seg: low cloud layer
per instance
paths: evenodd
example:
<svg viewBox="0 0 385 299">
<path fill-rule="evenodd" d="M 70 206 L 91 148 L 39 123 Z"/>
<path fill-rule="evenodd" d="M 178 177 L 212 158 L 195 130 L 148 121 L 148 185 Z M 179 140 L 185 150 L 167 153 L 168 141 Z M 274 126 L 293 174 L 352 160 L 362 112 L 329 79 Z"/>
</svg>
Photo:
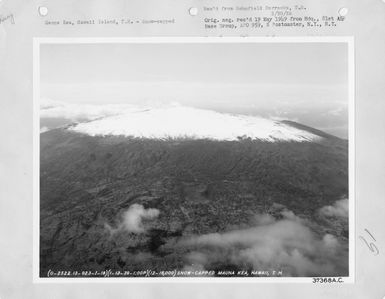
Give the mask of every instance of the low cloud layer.
<svg viewBox="0 0 385 299">
<path fill-rule="evenodd" d="M 132 204 L 121 216 L 121 218 L 116 228 L 112 228 L 110 225 L 106 224 L 106 228 L 112 233 L 115 233 L 119 231 L 124 231 L 137 234 L 144 233 L 146 232 L 146 228 L 144 224 L 144 220 L 152 220 L 157 218 L 159 214 L 159 210 L 151 208 L 145 209 L 142 205 L 136 204 Z"/>
<path fill-rule="evenodd" d="M 117 115 L 125 111 L 129 111 L 137 109 L 131 105 L 123 104 L 106 104 L 100 105 L 67 103 L 44 98 L 46 99 L 41 99 L 40 106 L 40 118 L 60 118 L 67 119 L 71 121 L 87 121 L 96 119 L 108 116 Z"/>
<path fill-rule="evenodd" d="M 283 270 L 283 276 L 315 276 L 319 275 L 332 276 L 340 276 L 347 275 L 348 257 L 346 248 L 336 237 L 331 234 L 318 235 L 310 229 L 306 221 L 298 217 L 292 211 L 284 210 L 280 215 L 284 218 L 277 220 L 269 215 L 259 215 L 257 225 L 251 228 L 191 237 L 180 241 L 178 245 L 191 250 L 187 256 L 188 268 L 205 269 L 212 270 L 213 266 L 219 269 L 230 265 L 241 270 L 251 269 L 256 270 Z"/>
<path fill-rule="evenodd" d="M 45 127 L 41 127 L 40 129 L 40 133 L 43 133 L 49 130 L 48 128 L 44 126 Z"/>
<path fill-rule="evenodd" d="M 337 217 L 348 218 L 349 212 L 349 203 L 348 199 L 342 199 L 337 201 L 332 205 L 326 206 L 320 209 L 320 214 L 327 217 Z"/>
</svg>

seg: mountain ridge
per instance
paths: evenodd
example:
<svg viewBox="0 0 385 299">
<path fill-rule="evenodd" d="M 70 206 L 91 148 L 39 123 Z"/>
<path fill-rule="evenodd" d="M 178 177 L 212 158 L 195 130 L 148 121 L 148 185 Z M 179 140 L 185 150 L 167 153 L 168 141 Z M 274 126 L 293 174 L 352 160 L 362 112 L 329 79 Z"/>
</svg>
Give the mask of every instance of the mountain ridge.
<svg viewBox="0 0 385 299">
<path fill-rule="evenodd" d="M 322 136 L 311 131 L 282 121 L 273 120 L 257 116 L 251 116 L 222 113 L 211 110 L 177 106 L 179 107 L 149 109 L 138 111 L 131 111 L 116 115 L 77 124 L 68 129 L 93 136 L 120 135 L 131 137 L 140 137 L 158 139 L 181 138 L 202 139 L 225 140 L 236 140 L 240 138 L 247 138 L 264 140 L 272 142 L 279 140 L 294 141 L 315 141 L 320 140 Z"/>
</svg>

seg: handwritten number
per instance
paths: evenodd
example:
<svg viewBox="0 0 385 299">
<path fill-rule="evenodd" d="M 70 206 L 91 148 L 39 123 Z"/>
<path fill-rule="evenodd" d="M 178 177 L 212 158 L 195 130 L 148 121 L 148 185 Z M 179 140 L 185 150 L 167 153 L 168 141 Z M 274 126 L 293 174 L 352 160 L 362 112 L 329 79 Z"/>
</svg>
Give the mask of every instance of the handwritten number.
<svg viewBox="0 0 385 299">
<path fill-rule="evenodd" d="M 379 250 L 376 245 L 372 242 L 368 242 L 363 236 L 359 236 L 359 237 L 366 245 L 369 249 L 375 256 L 379 254 Z M 370 237 L 376 242 L 376 240 L 373 235 L 368 231 L 370 230 L 365 229 L 365 230 Z"/>
<path fill-rule="evenodd" d="M 375 242 L 376 240 L 372 234 L 370 233 L 368 229 L 365 229 L 365 230 L 371 237 Z"/>
</svg>

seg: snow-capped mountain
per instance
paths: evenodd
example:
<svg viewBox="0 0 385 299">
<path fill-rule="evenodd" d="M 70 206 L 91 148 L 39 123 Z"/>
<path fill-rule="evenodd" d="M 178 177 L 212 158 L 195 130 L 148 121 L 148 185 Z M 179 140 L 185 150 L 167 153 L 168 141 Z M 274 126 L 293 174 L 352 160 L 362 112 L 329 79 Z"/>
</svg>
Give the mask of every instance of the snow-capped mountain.
<svg viewBox="0 0 385 299">
<path fill-rule="evenodd" d="M 293 126 L 285 122 L 253 116 L 227 114 L 209 110 L 178 106 L 174 107 L 138 110 L 127 110 L 118 115 L 108 116 L 104 118 L 87 122 L 80 123 L 70 128 L 70 130 L 94 136 L 118 135 L 139 138 L 162 139 L 175 139 L 179 138 L 198 139 L 205 139 L 227 141 L 235 141 L 244 138 L 248 138 L 262 140 L 271 142 L 276 141 L 298 141 L 296 142 L 317 141 L 323 138 L 322 137 L 307 130 Z"/>
<path fill-rule="evenodd" d="M 319 211 L 324 207 L 329 207 L 348 194 L 348 141 L 292 121 L 279 121 L 250 116 L 226 114 L 213 111 L 176 106 L 170 107 L 118 111 L 113 115 L 105 115 L 97 119 L 87 119 L 76 124 L 61 125 L 40 134 L 40 238 L 41 276 L 45 276 L 49 269 L 127 270 L 161 268 L 166 260 L 170 268 L 184 267 L 186 260 L 197 249 L 189 245 L 175 246 L 180 238 L 211 235 L 226 236 L 229 230 L 254 227 L 258 215 L 264 215 L 277 222 L 283 217 L 276 209 L 290 211 L 311 225 L 311 229 L 322 237 L 328 231 L 328 239 L 346 246 L 348 233 L 347 221 L 338 222 L 322 218 Z M 120 231 L 125 215 L 133 213 L 132 208 L 143 216 L 150 210 L 158 216 L 145 220 L 145 226 L 129 231 Z M 329 254 L 332 267 L 327 274 L 336 276 L 347 275 L 347 253 L 342 250 L 340 255 Z M 241 260 L 237 265 L 222 257 L 207 264 L 210 269 L 235 269 L 254 266 Z M 311 275 L 325 275 L 324 267 L 316 271 L 311 263 Z M 286 233 L 279 232 L 288 241 Z M 237 245 L 242 252 L 246 249 Z M 67 252 L 77 252 L 71 256 Z M 266 236 L 272 240 L 276 237 Z"/>
</svg>

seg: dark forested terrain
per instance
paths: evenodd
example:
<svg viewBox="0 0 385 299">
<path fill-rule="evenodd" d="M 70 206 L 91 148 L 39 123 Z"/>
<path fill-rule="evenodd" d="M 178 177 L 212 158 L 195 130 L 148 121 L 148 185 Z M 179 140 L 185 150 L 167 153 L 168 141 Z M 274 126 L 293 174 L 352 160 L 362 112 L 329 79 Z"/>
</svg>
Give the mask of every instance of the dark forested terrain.
<svg viewBox="0 0 385 299">
<path fill-rule="evenodd" d="M 72 270 L 119 269 L 182 269 L 186 267 L 186 257 L 191 249 L 179 241 L 189 237 L 249 228 L 255 225 L 255 215 L 270 215 L 277 220 L 282 216 L 276 211 L 285 208 L 308 223 L 312 232 L 321 238 L 325 233 L 331 234 L 341 243 L 346 244 L 348 233 L 347 223 L 328 221 L 319 215 L 319 209 L 332 204 L 342 197 L 348 195 L 348 142 L 315 130 L 312 132 L 323 137 L 320 142 L 266 142 L 259 140 L 242 139 L 235 141 L 135 139 L 117 136 L 93 137 L 63 129 L 55 129 L 41 134 L 40 174 L 40 274 L 45 277 L 48 269 Z M 143 232 L 137 233 L 123 230 L 111 233 L 114 228 L 118 228 L 123 212 L 135 204 L 159 211 L 159 216 L 143 221 Z M 240 266 L 224 261 L 206 262 L 206 266 L 215 269 L 235 269 Z M 339 275 L 347 274 L 345 269 Z"/>
</svg>

